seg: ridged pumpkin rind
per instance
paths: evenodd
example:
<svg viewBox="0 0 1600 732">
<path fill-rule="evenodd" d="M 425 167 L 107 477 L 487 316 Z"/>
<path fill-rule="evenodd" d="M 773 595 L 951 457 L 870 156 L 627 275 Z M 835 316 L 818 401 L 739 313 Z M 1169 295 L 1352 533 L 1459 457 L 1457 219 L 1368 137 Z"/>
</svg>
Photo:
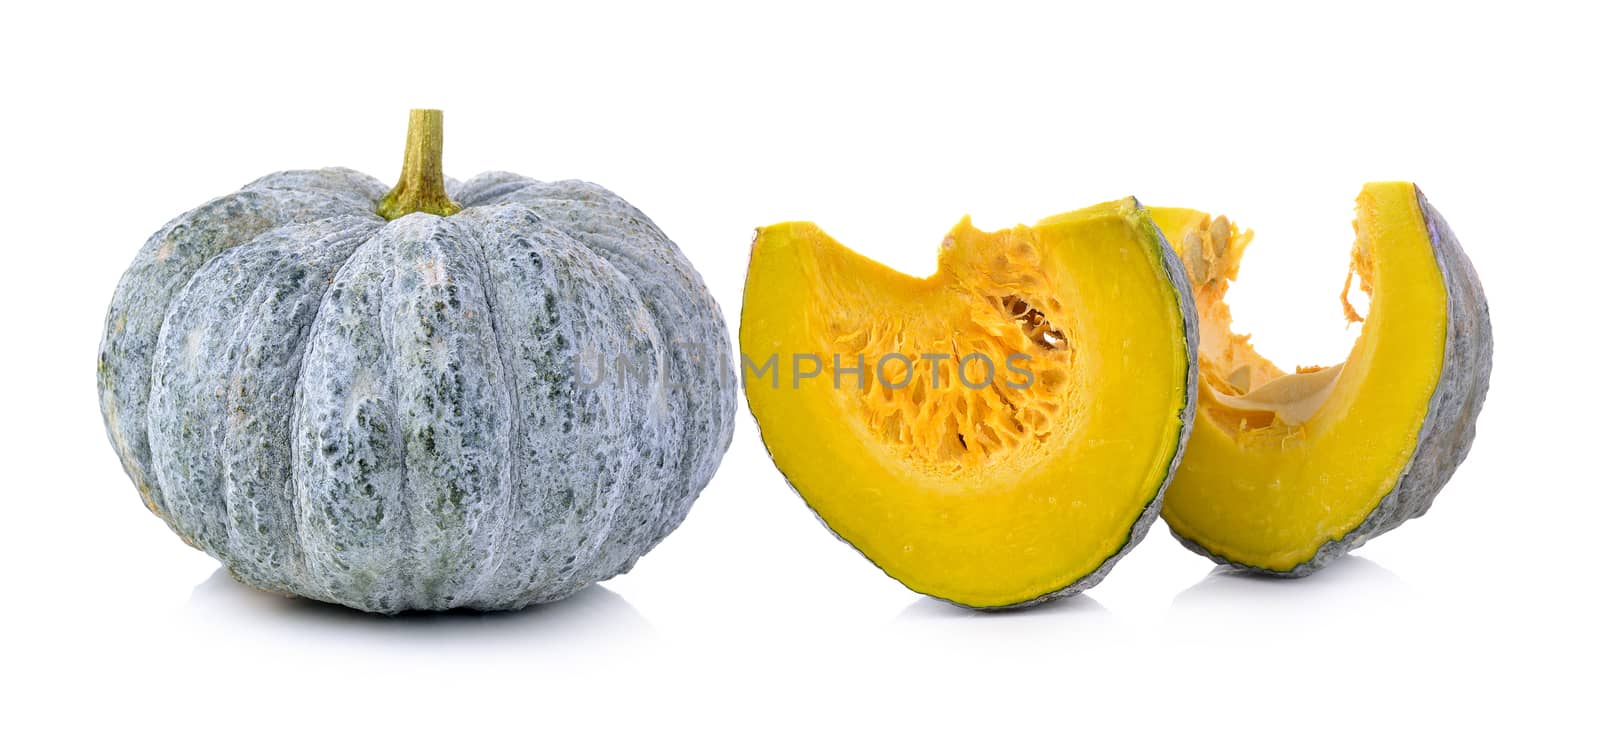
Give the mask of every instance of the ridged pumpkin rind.
<svg viewBox="0 0 1600 732">
<path fill-rule="evenodd" d="M 1184 546 L 1218 564 L 1253 573 L 1290 578 L 1305 577 L 1378 536 L 1424 514 L 1467 455 L 1475 437 L 1475 426 L 1488 392 L 1493 353 L 1492 330 L 1487 302 L 1478 274 L 1446 221 L 1429 203 L 1419 188 L 1413 187 L 1434 257 L 1443 278 L 1447 300 L 1447 322 L 1443 365 L 1416 441 L 1416 448 L 1396 484 L 1356 528 L 1339 538 L 1324 542 L 1310 559 L 1284 572 L 1233 560 L 1212 552 L 1173 529 L 1173 536 Z"/>
<path fill-rule="evenodd" d="M 146 503 L 185 540 L 219 559 L 237 578 L 260 588 L 381 612 L 459 607 L 509 609 L 555 600 L 627 569 L 681 522 L 730 442 L 736 398 L 730 344 L 719 308 L 683 255 L 641 212 L 601 187 L 577 181 L 544 183 L 505 173 L 487 173 L 449 189 L 466 210 L 447 219 L 419 213 L 386 222 L 373 212 L 386 187 L 355 171 L 330 169 L 273 174 L 175 219 L 150 239 L 120 283 L 108 314 L 98 370 L 101 402 L 109 437 Z M 602 381 L 591 389 L 574 386 L 580 354 L 607 359 L 636 354 L 645 383 Z"/>
</svg>

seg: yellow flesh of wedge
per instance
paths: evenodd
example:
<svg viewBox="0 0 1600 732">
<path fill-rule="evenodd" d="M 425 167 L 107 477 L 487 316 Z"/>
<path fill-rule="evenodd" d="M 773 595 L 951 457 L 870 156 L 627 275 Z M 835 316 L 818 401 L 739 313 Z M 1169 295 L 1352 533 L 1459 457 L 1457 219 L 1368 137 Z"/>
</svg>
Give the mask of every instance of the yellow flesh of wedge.
<svg viewBox="0 0 1600 732">
<path fill-rule="evenodd" d="M 1152 214 L 1189 269 L 1200 317 L 1201 403 L 1183 462 L 1164 503 L 1163 516 L 1176 531 L 1216 556 L 1283 573 L 1311 560 L 1325 543 L 1341 539 L 1361 524 L 1396 483 L 1412 457 L 1444 361 L 1448 298 L 1413 185 L 1406 182 L 1366 185 L 1358 201 L 1352 270 L 1371 299 L 1362 330 L 1344 364 L 1287 374 L 1253 351 L 1247 338 L 1231 333 L 1231 316 L 1223 299 L 1249 238 L 1218 217 L 1183 209 L 1152 209 Z"/>
<path fill-rule="evenodd" d="M 1038 225 L 985 233 L 963 220 L 942 243 L 938 272 L 925 280 L 895 272 L 844 247 L 809 223 L 780 224 L 760 230 L 753 251 L 740 330 L 747 398 L 776 464 L 828 526 L 889 574 L 915 590 L 972 606 L 995 607 L 1024 602 L 1060 589 L 1094 572 L 1129 541 L 1131 530 L 1168 476 L 1183 427 L 1189 365 L 1180 297 L 1162 264 L 1159 239 L 1146 211 L 1130 199 L 1048 219 Z M 977 390 L 958 383 L 958 361 L 982 353 L 996 368 L 992 385 Z M 795 383 L 793 354 L 818 354 L 822 373 Z M 1033 382 L 1014 390 L 1002 382 L 1022 380 L 1004 367 L 1013 354 L 1023 354 Z M 880 358 L 891 352 L 914 357 L 909 374 L 898 359 L 878 373 Z M 753 369 L 776 353 L 780 373 L 758 376 Z M 966 371 L 970 381 L 982 383 L 983 371 L 976 362 Z M 865 361 L 866 388 L 853 369 Z"/>
</svg>

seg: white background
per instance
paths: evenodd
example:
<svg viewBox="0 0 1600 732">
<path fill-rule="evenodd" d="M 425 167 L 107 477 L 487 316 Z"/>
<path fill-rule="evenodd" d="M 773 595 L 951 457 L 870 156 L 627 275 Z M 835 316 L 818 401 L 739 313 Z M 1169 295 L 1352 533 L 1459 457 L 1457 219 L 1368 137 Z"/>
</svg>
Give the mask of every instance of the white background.
<svg viewBox="0 0 1600 732">
<path fill-rule="evenodd" d="M 589 726 L 879 728 L 1365 727 L 1453 722 L 1595 728 L 1594 522 L 1596 229 L 1596 19 L 1587 6 L 1352 3 L 1067 8 L 796 6 L 472 6 L 445 1 L 345 10 L 328 1 L 162 9 L 8 5 L 0 34 L 5 370 L 2 703 L 11 730 L 82 721 L 189 729 L 449 726 L 456 729 L 575 729 Z M 1161 525 L 1094 591 L 1026 612 L 979 615 L 913 595 L 827 534 L 771 467 L 745 410 L 722 468 L 680 530 L 626 575 L 561 603 L 517 614 L 379 618 L 242 589 L 145 511 L 106 442 L 95 400 L 94 365 L 104 310 L 119 275 L 146 237 L 172 216 L 275 169 L 344 165 L 394 179 L 409 107 L 447 110 L 446 171 L 460 179 L 489 168 L 602 182 L 648 212 L 697 264 L 734 328 L 752 228 L 786 219 L 812 219 L 855 248 L 917 275 L 932 272 L 936 242 L 963 213 L 992 229 L 1123 196 L 1226 213 L 1258 234 L 1233 301 L 1240 327 L 1284 364 L 1338 362 L 1351 341 L 1338 308 L 1354 197 L 1365 180 L 1415 179 L 1452 224 L 1482 274 L 1497 339 L 1493 384 L 1475 449 L 1430 513 L 1305 581 L 1229 577 L 1178 546 Z"/>
</svg>

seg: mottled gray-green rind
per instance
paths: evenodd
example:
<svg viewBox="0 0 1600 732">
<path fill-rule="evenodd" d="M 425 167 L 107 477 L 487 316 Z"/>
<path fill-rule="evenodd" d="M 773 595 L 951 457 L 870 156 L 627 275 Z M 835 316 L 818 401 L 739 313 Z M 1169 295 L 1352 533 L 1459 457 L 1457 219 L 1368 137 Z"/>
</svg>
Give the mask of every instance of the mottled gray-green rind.
<svg viewBox="0 0 1600 732">
<path fill-rule="evenodd" d="M 981 611 L 1006 611 L 1027 608 L 1055 599 L 1070 597 L 1095 587 L 1107 576 L 1115 565 L 1143 540 L 1159 515 L 1165 493 L 1177 473 L 1192 429 L 1198 391 L 1198 326 L 1197 309 L 1182 261 L 1150 218 L 1141 222 L 1142 234 L 1159 244 L 1158 255 L 1161 259 L 1162 271 L 1176 300 L 1183 318 L 1188 367 L 1185 380 L 1185 403 L 1180 413 L 1181 425 L 1173 455 L 1161 482 L 1131 527 L 1123 544 L 1092 571 L 1061 588 L 1021 602 L 996 606 L 973 606 L 935 595 L 929 596 L 956 606 Z M 837 539 L 854 549 L 886 575 L 898 582 L 904 583 L 885 570 L 868 555 L 835 531 L 807 500 L 803 494 L 785 474 L 785 481 L 824 527 Z"/>
<path fill-rule="evenodd" d="M 1475 435 L 1475 425 L 1489 389 L 1493 350 L 1492 330 L 1486 297 L 1475 269 L 1445 220 L 1416 188 L 1416 198 L 1426 224 L 1434 256 L 1444 280 L 1447 299 L 1447 331 L 1443 366 L 1411 459 L 1395 486 L 1357 528 L 1340 538 L 1325 542 L 1311 559 L 1283 572 L 1241 563 L 1213 553 L 1174 531 L 1174 536 L 1187 548 L 1218 563 L 1258 574 L 1289 578 L 1305 577 L 1369 541 L 1413 518 L 1422 516 L 1468 454 Z"/>
<path fill-rule="evenodd" d="M 238 579 L 261 588 L 381 612 L 446 608 L 511 609 L 556 600 L 626 570 L 681 522 L 731 440 L 735 396 L 731 349 L 719 308 L 680 251 L 643 214 L 599 186 L 575 181 L 544 183 L 496 172 L 447 186 L 464 211 L 448 218 L 416 213 L 387 223 L 373 212 L 387 187 L 360 172 L 329 169 L 277 173 L 179 217 L 151 238 L 117 287 L 102 343 L 98 382 L 109 437 L 145 501 L 185 540 L 219 559 Z M 635 366 L 623 380 L 612 367 L 618 355 Z M 605 359 L 609 377 L 594 383 L 596 359 Z"/>
</svg>

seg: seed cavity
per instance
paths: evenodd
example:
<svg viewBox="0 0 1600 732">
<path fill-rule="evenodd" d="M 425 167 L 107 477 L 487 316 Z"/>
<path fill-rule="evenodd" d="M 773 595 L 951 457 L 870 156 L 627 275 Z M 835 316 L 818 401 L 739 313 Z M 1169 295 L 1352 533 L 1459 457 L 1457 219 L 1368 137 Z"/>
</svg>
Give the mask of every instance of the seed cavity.
<svg viewBox="0 0 1600 732">
<path fill-rule="evenodd" d="M 1000 301 L 1001 309 L 1023 327 L 1024 331 L 1030 340 L 1042 347 L 1053 350 L 1069 347 L 1065 335 L 1049 321 L 1042 312 L 1032 306 L 1024 299 L 1016 295 L 1004 295 Z"/>
<path fill-rule="evenodd" d="M 861 313 L 870 323 L 854 322 L 835 313 L 828 317 L 830 354 L 824 355 L 824 381 L 838 375 L 842 397 L 857 404 L 867 430 L 905 459 L 941 472 L 958 472 L 1042 452 L 1032 449 L 1067 427 L 1074 411 L 1069 403 L 1074 389 L 1070 332 L 1021 295 L 1006 292 L 968 293 L 973 302 L 970 322 L 938 322 L 916 313 Z M 864 361 L 866 374 L 864 386 L 853 369 Z M 1054 297 L 1036 297 L 1042 305 L 1060 306 Z M 833 354 L 839 355 L 840 366 L 851 372 L 835 369 Z"/>
</svg>

